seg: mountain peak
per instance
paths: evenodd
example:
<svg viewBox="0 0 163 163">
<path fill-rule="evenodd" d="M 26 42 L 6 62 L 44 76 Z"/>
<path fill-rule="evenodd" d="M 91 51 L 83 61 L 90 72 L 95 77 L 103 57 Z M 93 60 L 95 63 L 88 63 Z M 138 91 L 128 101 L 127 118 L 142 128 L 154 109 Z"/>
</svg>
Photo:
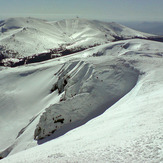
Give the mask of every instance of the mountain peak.
<svg viewBox="0 0 163 163">
<path fill-rule="evenodd" d="M 141 37 L 145 38 L 151 35 L 147 34 L 133 30 L 124 26 L 118 24 L 114 22 L 110 23 L 94 20 L 90 20 L 78 18 L 61 20 L 56 22 L 49 22 L 44 20 L 27 17 L 28 18 L 17 18 L 11 18 L 1 22 L 0 27 L 0 33 L 1 37 L 0 40 L 0 44 L 5 50 L 9 50 L 14 52 L 14 54 L 19 54 L 14 57 L 23 56 L 31 56 L 40 53 L 47 52 L 51 49 L 57 48 L 61 45 L 67 45 L 67 48 L 86 47 L 92 46 L 98 44 L 102 44 L 113 41 L 119 39 L 127 39 L 137 37 Z M 12 53 L 9 55 L 12 56 Z M 8 57 L 6 53 L 6 57 Z"/>
</svg>

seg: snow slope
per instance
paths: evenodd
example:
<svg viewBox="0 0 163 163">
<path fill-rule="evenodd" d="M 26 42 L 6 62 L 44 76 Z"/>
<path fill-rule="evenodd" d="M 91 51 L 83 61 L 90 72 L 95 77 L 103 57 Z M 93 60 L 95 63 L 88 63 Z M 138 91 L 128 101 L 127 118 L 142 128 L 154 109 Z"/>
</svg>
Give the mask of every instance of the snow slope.
<svg viewBox="0 0 163 163">
<path fill-rule="evenodd" d="M 118 37 L 123 39 L 137 37 L 148 37 L 152 35 L 139 32 L 118 24 L 116 23 L 108 23 L 97 21 L 81 19 L 76 19 L 64 20 L 56 22 L 48 22 L 44 20 L 31 18 L 12 18 L 0 22 L 0 46 L 1 52 L 4 56 L 11 57 L 22 57 L 29 56 L 40 53 L 47 52 L 51 49 L 59 48 L 61 44 L 68 48 L 81 47 L 88 47 L 94 45 L 101 44 L 115 40 Z"/>
<path fill-rule="evenodd" d="M 1 71 L 1 92 L 3 92 L 1 95 L 1 120 L 2 120 L 0 129 L 3 134 L 1 137 L 1 146 L 1 150 L 5 149 L 8 146 L 16 146 L 22 141 L 23 145 L 22 149 L 27 148 L 24 139 L 26 139 L 26 134 L 24 137 L 24 130 L 32 130 L 28 136 L 32 141 L 34 137 L 34 131 L 36 132 L 35 137 L 37 136 L 37 129 L 35 129 L 39 119 L 40 118 L 40 126 L 42 117 L 44 119 L 51 110 L 57 114 L 50 114 L 49 118 L 56 120 L 56 117 L 61 115 L 65 120 L 63 125 L 56 123 L 57 130 L 61 127 L 67 125 L 74 127 L 81 125 L 90 119 L 105 111 L 107 107 L 111 105 L 129 91 L 136 83 L 139 72 L 131 67 L 127 67 L 117 60 L 114 65 L 103 61 L 103 66 L 101 66 L 101 62 L 89 63 L 92 59 L 88 62 L 87 58 L 80 61 L 78 57 L 81 59 L 84 57 L 80 57 L 82 52 L 77 55 L 65 57 L 59 61 L 56 60 L 42 64 L 29 65 L 15 68 L 16 69 L 7 68 Z M 55 129 L 52 121 L 47 130 L 40 138 L 51 134 Z M 57 82 L 58 86 L 58 90 L 51 92 L 51 90 Z M 62 108 L 62 111 L 56 111 L 59 109 L 52 109 L 56 107 Z M 11 150 L 13 154 L 16 147 L 15 148 L 8 151 L 7 148 L 7 155 Z M 67 84 L 64 89 L 63 85 L 65 80 L 67 80 Z M 46 110 L 41 117 L 39 113 Z M 42 127 L 42 128 L 46 127 L 46 120 Z M 12 126 L 13 121 L 15 121 L 15 125 Z M 66 109 L 68 104 L 70 109 Z M 117 61 L 119 65 L 115 65 Z M 103 89 L 101 89 L 101 85 L 103 85 Z M 64 129 L 60 132 L 65 132 Z M 4 125 L 8 127 L 3 128 Z M 59 104 L 56 103 L 60 100 Z M 86 103 L 86 99 L 89 99 Z M 96 99 L 96 104 L 94 100 L 94 99 Z M 75 108 L 71 108 L 75 105 Z M 47 123 L 49 123 L 48 118 Z"/>
<path fill-rule="evenodd" d="M 163 133 L 161 129 L 163 128 L 163 113 L 162 106 L 163 102 L 162 97 L 163 75 L 162 71 L 163 67 L 163 44 L 158 42 L 136 39 L 132 40 L 127 40 L 110 43 L 57 59 L 53 59 L 45 62 L 17 67 L 18 68 L 2 68 L 1 72 L 0 89 L 1 93 L 0 100 L 0 106 L 1 110 L 0 119 L 1 120 L 0 127 L 1 139 L 0 143 L 1 157 L 10 156 L 0 161 L 1 162 L 87 162 L 119 162 L 159 162 L 163 161 L 163 148 L 162 143 Z M 75 129 L 67 133 L 70 129 Z"/>
<path fill-rule="evenodd" d="M 149 75 L 145 75 L 142 80 L 140 80 L 135 88 L 128 94 L 112 107 L 108 109 L 105 113 L 82 126 L 74 130 L 59 138 L 41 145 L 19 153 L 2 160 L 2 162 L 13 162 L 20 163 L 27 162 L 31 163 L 38 162 L 89 162 L 114 162 L 118 163 L 122 162 L 131 163 L 139 163 L 143 162 L 160 163 L 163 161 L 163 147 L 162 140 L 163 136 L 162 129 L 163 125 L 162 110 L 162 91 L 163 79 L 160 75 L 162 72 L 162 68 L 157 68 L 157 70 L 152 71 Z"/>
</svg>

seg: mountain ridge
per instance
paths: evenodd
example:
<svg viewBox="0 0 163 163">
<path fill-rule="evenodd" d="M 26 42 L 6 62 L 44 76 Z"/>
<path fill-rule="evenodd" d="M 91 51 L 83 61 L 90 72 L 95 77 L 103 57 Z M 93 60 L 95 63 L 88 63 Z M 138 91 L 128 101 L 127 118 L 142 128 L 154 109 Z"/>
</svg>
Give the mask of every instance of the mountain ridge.
<svg viewBox="0 0 163 163">
<path fill-rule="evenodd" d="M 63 20 L 52 23 L 48 22 L 44 20 L 31 18 L 12 18 L 4 21 L 0 25 L 0 33 L 1 37 L 0 42 L 0 46 L 4 47 L 8 50 L 14 51 L 20 55 L 17 56 L 28 56 L 44 52 L 50 49 L 58 48 L 61 44 L 69 44 L 68 48 L 91 45 L 96 44 L 102 44 L 106 42 L 115 40 L 114 36 L 117 37 L 123 37 L 123 39 L 127 38 L 138 37 L 142 37 L 146 38 L 148 36 L 153 36 L 149 34 L 144 34 L 141 32 L 136 31 L 123 26 L 116 23 L 107 23 L 98 21 L 82 19 L 77 18 L 73 19 Z M 13 56 L 10 54 L 11 58 Z M 26 38 L 25 40 L 22 38 Z M 7 55 L 6 53 L 6 57 L 8 57 Z"/>
<path fill-rule="evenodd" d="M 80 18 L 70 19 L 66 19 L 58 21 L 51 22 L 44 20 L 33 18 L 18 18 L 12 18 L 5 20 L 0 23 L 0 37 L 1 35 L 0 44 L 0 66 L 6 66 L 15 67 L 20 65 L 38 62 L 51 59 L 55 57 L 59 57 L 64 55 L 68 55 L 94 47 L 105 43 L 129 39 L 135 39 L 137 38 L 142 39 L 159 41 L 163 41 L 163 37 L 161 37 L 154 35 L 143 33 L 129 28 L 114 22 L 104 22 L 96 20 L 78 19 Z"/>
</svg>

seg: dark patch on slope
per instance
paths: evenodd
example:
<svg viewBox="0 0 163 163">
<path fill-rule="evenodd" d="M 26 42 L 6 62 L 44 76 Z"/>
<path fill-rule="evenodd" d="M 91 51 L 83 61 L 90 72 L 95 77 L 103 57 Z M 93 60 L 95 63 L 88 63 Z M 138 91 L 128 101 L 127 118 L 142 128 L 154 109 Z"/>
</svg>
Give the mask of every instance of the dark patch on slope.
<svg viewBox="0 0 163 163">
<path fill-rule="evenodd" d="M 55 58 L 56 58 L 69 55 L 79 52 L 83 51 L 85 50 L 99 45 L 100 44 L 96 44 L 86 47 L 79 47 L 68 49 L 61 46 L 60 48 L 52 49 L 50 49 L 50 52 L 41 53 L 39 54 L 35 54 L 29 57 L 19 58 L 18 57 L 19 61 L 15 63 L 16 62 L 9 61 L 9 63 L 7 64 L 5 64 L 9 67 L 14 67 L 21 66 L 21 65 L 34 63 L 41 62 Z M 5 65 L 2 61 L 2 60 L 6 58 L 2 57 L 2 59 L 0 61 L 0 66 L 5 66 Z M 57 55 L 54 55 L 55 54 Z"/>
<path fill-rule="evenodd" d="M 116 39 L 112 42 L 124 40 L 135 39 L 141 39 L 148 40 L 152 41 L 163 42 L 163 36 L 155 36 L 145 37 L 141 37 L 137 36 L 129 38 L 125 38 L 121 36 L 118 36 L 114 35 L 113 37 Z"/>
</svg>

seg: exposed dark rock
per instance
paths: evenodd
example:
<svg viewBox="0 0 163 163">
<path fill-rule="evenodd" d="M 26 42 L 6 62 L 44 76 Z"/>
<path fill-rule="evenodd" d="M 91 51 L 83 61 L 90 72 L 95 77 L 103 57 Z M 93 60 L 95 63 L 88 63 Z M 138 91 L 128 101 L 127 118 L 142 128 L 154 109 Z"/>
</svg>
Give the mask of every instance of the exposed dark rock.
<svg viewBox="0 0 163 163">
<path fill-rule="evenodd" d="M 57 122 L 63 123 L 64 121 L 64 117 L 63 119 L 59 119 L 54 121 L 54 123 L 59 123 Z"/>
<path fill-rule="evenodd" d="M 100 44 L 96 44 L 86 47 L 79 47 L 68 49 L 61 45 L 59 48 L 51 49 L 50 48 L 49 52 L 42 53 L 38 54 L 35 54 L 29 57 L 19 58 L 18 57 L 19 61 L 15 63 L 16 62 L 9 62 L 11 63 L 6 65 L 10 67 L 15 67 L 20 66 L 25 64 L 29 64 L 33 63 L 40 62 L 48 60 L 55 58 L 61 57 L 62 56 L 71 55 L 71 54 L 83 51 L 89 48 L 91 48 L 99 45 Z M 11 54 L 11 56 L 17 57 L 15 56 L 19 54 L 18 53 L 10 50 L 6 51 L 4 49 L 3 47 L 0 47 L 0 56 L 2 59 L 0 59 L 0 60 L 5 59 L 4 50 L 5 52 L 5 54 Z M 5 66 L 1 61 L 0 64 L 1 66 Z M 3 53 L 1 53 L 2 50 Z M 57 55 L 54 55 L 55 54 Z"/>
<path fill-rule="evenodd" d="M 57 83 L 55 83 L 50 91 L 50 93 L 51 93 L 57 90 L 58 88 Z"/>
</svg>

